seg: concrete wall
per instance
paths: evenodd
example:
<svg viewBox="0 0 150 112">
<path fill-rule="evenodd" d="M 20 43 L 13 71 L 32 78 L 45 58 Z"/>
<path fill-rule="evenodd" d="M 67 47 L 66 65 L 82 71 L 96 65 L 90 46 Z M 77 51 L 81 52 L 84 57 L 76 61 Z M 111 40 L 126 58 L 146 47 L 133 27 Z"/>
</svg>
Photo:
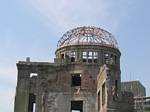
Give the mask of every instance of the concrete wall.
<svg viewBox="0 0 150 112">
<path fill-rule="evenodd" d="M 20 62 L 17 64 L 18 68 L 18 82 L 16 90 L 15 111 L 16 112 L 28 112 L 29 94 L 33 92 L 36 96 L 36 112 L 70 112 L 71 102 L 72 101 L 82 100 L 83 102 L 83 112 L 87 112 L 96 111 L 95 105 L 96 99 L 96 82 L 95 80 L 90 73 L 90 68 L 88 71 L 86 67 L 80 65 L 64 66 L 47 63 L 43 63 L 27 62 L 29 63 L 24 62 Z M 75 74 L 73 73 L 80 73 L 82 74 L 81 81 L 81 86 L 79 87 L 71 87 L 71 74 Z M 39 75 L 37 76 L 30 77 L 30 73 L 36 73 Z M 23 69 L 26 68 L 28 69 Z"/>
<path fill-rule="evenodd" d="M 141 97 L 146 96 L 146 90 L 144 86 L 138 81 L 126 81 L 128 82 L 123 82 L 121 83 L 121 87 L 122 91 L 126 91 L 131 92 L 133 93 L 134 97 Z"/>
<path fill-rule="evenodd" d="M 120 92 L 121 88 L 120 81 L 120 54 L 119 50 L 114 48 L 103 46 L 82 46 L 68 46 L 56 50 L 56 56 L 55 63 L 41 62 L 30 62 L 30 60 L 23 62 L 17 62 L 18 74 L 18 79 L 16 91 L 15 108 L 15 112 L 28 112 L 29 102 L 29 94 L 33 93 L 36 97 L 36 107 L 35 112 L 70 112 L 71 105 L 71 101 L 83 101 L 83 112 L 98 112 L 97 99 L 97 90 L 101 89 L 102 84 L 102 80 L 106 82 L 106 96 L 105 100 L 106 100 L 105 108 L 103 108 L 101 112 L 114 112 L 109 108 L 117 108 L 117 104 L 116 101 L 120 99 Z M 98 63 L 83 63 L 82 60 L 82 55 L 81 55 L 83 51 L 89 52 L 90 51 L 94 52 L 98 52 Z M 75 62 L 70 62 L 68 58 L 61 59 L 61 54 L 71 50 L 77 51 L 75 59 Z M 81 74 L 81 85 L 73 87 L 71 86 L 72 80 L 72 75 L 77 73 Z M 100 68 L 105 62 L 110 69 L 110 73 L 103 72 L 106 75 L 99 74 Z M 118 80 L 117 88 L 118 90 L 116 95 L 117 99 L 113 99 L 112 94 L 112 89 L 115 84 L 115 80 Z M 112 57 L 114 62 L 106 63 L 105 58 L 105 53 L 109 54 L 109 60 L 110 62 Z M 37 73 L 37 76 L 30 77 L 30 73 Z M 109 75 L 110 82 L 108 85 L 108 76 Z M 98 74 L 101 78 L 97 80 Z M 110 102 L 113 101 L 113 104 Z"/>
</svg>

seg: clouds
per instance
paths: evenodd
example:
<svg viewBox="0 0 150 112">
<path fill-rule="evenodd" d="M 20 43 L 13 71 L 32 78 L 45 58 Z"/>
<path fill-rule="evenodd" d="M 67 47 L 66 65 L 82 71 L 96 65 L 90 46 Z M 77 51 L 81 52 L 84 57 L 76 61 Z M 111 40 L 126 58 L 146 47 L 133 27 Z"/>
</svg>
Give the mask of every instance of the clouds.
<svg viewBox="0 0 150 112">
<path fill-rule="evenodd" d="M 119 25 L 122 21 L 126 15 L 127 12 L 130 6 L 130 4 L 129 2 L 125 2 L 121 0 L 116 1 L 112 0 L 113 1 L 101 0 L 32 0 L 28 0 L 28 3 L 33 9 L 37 11 L 43 16 L 49 19 L 47 20 L 57 26 L 60 30 L 65 31 L 74 27 L 80 26 L 81 25 L 104 26 L 108 27 L 111 29 L 116 30 L 119 26 Z"/>
<path fill-rule="evenodd" d="M 13 108 L 14 104 L 15 94 L 15 90 L 11 89 L 7 89 L 3 90 L 0 89 L 0 100 L 1 100 L 0 104 L 1 112 L 13 112 L 14 108 L 13 110 L 14 106 Z"/>
<path fill-rule="evenodd" d="M 44 3 L 43 0 L 37 0 L 39 1 L 34 1 L 31 3 L 34 8 L 46 17 L 48 17 L 51 22 L 55 23 L 58 27 L 67 29 L 74 26 L 81 24 L 88 24 L 92 23 L 91 19 L 92 20 L 98 17 L 98 15 L 96 13 L 98 12 L 102 14 L 103 10 L 106 10 L 107 8 L 107 6 L 104 6 L 97 9 L 99 10 L 95 9 L 95 5 L 90 5 L 91 3 L 85 0 L 71 0 L 73 1 L 67 0 L 56 0 L 54 1 L 44 0 Z M 93 22 L 94 24 L 94 21 Z"/>
<path fill-rule="evenodd" d="M 133 71 L 135 75 L 133 76 L 138 77 L 137 73 L 142 73 L 140 75 L 143 79 L 143 81 L 150 92 L 149 83 L 149 70 L 144 68 L 149 67 L 148 61 L 142 59 L 148 59 L 149 54 L 149 34 L 149 16 L 147 17 L 149 9 L 149 3 L 145 2 L 149 0 L 138 0 L 140 1 L 132 0 L 13 0 L 15 1 L 4 0 L 5 4 L 0 2 L 0 7 L 2 14 L 0 20 L 1 25 L 0 27 L 1 31 L 0 36 L 0 45 L 1 43 L 0 54 L 1 57 L 0 62 L 0 107 L 2 112 L 13 112 L 13 108 L 16 82 L 17 74 L 16 66 L 15 65 L 16 61 L 23 60 L 28 56 L 32 59 L 36 61 L 49 61 L 49 59 L 53 60 L 54 52 L 58 39 L 68 30 L 78 26 L 90 25 L 95 26 L 100 26 L 114 34 L 117 39 L 122 47 L 122 61 L 121 65 L 122 69 L 122 76 L 125 80 L 130 78 L 130 71 Z M 138 51 L 136 45 L 140 45 Z M 144 43 L 141 48 L 141 42 Z M 146 37 L 146 40 L 142 39 Z M 141 64 L 139 60 L 142 60 Z M 8 104 L 9 108 L 6 108 Z"/>
<path fill-rule="evenodd" d="M 16 73 L 17 75 L 16 67 L 14 66 L 9 65 L 5 66 L 0 64 L 0 77 L 1 83 L 0 87 L 2 87 L 4 84 L 6 88 L 9 87 L 10 87 L 10 88 L 15 86 L 16 82 L 16 77 L 17 79 Z"/>
</svg>

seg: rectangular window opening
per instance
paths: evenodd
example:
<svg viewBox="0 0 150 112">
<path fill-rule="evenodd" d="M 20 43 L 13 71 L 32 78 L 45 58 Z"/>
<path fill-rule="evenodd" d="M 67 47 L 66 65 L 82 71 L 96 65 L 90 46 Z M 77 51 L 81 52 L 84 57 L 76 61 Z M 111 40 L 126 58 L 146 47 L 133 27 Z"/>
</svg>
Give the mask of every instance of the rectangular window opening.
<svg viewBox="0 0 150 112">
<path fill-rule="evenodd" d="M 74 51 L 71 51 L 70 54 L 71 62 L 75 62 L 75 58 L 76 54 Z"/>
<path fill-rule="evenodd" d="M 104 57 L 109 57 L 109 54 L 107 53 L 103 54 L 106 56 Z"/>
<path fill-rule="evenodd" d="M 88 52 L 88 59 L 92 59 L 92 52 Z"/>
<path fill-rule="evenodd" d="M 37 103 L 33 103 L 33 112 L 35 112 L 36 104 Z"/>
<path fill-rule="evenodd" d="M 117 98 L 118 94 L 118 80 L 115 80 L 115 95 Z"/>
<path fill-rule="evenodd" d="M 35 112 L 36 102 L 36 94 L 35 96 L 32 92 L 31 94 L 30 92 L 29 97 L 28 110 L 28 112 Z"/>
<path fill-rule="evenodd" d="M 82 60 L 85 64 L 87 61 L 87 59 L 82 59 Z"/>
<path fill-rule="evenodd" d="M 61 59 L 64 59 L 64 54 L 61 54 Z"/>
<path fill-rule="evenodd" d="M 117 64 L 117 56 L 113 57 L 115 58 L 114 61 L 115 59 L 115 64 Z"/>
<path fill-rule="evenodd" d="M 93 52 L 93 55 L 94 63 L 98 63 L 98 52 Z"/>
<path fill-rule="evenodd" d="M 104 56 L 105 64 L 109 64 L 110 62 L 110 55 L 107 53 L 105 53 Z"/>
<path fill-rule="evenodd" d="M 114 55 L 112 54 L 110 54 L 110 59 L 109 60 L 110 62 L 108 63 L 113 64 L 115 63 L 114 60 Z"/>
<path fill-rule="evenodd" d="M 93 57 L 97 58 L 98 56 L 98 52 L 93 52 Z"/>
<path fill-rule="evenodd" d="M 88 59 L 88 63 L 92 63 L 92 59 Z"/>
<path fill-rule="evenodd" d="M 105 103 L 105 95 L 106 97 L 105 92 L 105 82 L 102 86 L 102 105 L 106 104 Z"/>
<path fill-rule="evenodd" d="M 82 60 L 84 63 L 87 62 L 87 52 L 82 52 Z"/>
<path fill-rule="evenodd" d="M 109 64 L 109 59 L 107 58 L 105 58 L 105 64 Z"/>
<path fill-rule="evenodd" d="M 81 86 L 81 76 L 83 75 L 79 74 L 72 74 L 72 87 L 77 86 Z"/>
<path fill-rule="evenodd" d="M 92 63 L 92 55 L 93 57 L 92 53 L 93 52 L 88 52 L 88 63 Z"/>
<path fill-rule="evenodd" d="M 75 57 L 71 57 L 71 62 L 75 62 Z"/>
<path fill-rule="evenodd" d="M 98 63 L 98 59 L 94 59 L 94 63 Z"/>
<path fill-rule="evenodd" d="M 113 58 L 115 56 L 112 54 L 110 54 L 110 57 Z"/>
<path fill-rule="evenodd" d="M 101 104 L 100 103 L 100 90 L 98 93 L 98 112 L 100 111 Z"/>
<path fill-rule="evenodd" d="M 38 74 L 36 73 L 30 73 L 30 78 L 38 76 Z"/>
<path fill-rule="evenodd" d="M 71 112 L 83 112 L 83 101 L 71 101 Z"/>
</svg>

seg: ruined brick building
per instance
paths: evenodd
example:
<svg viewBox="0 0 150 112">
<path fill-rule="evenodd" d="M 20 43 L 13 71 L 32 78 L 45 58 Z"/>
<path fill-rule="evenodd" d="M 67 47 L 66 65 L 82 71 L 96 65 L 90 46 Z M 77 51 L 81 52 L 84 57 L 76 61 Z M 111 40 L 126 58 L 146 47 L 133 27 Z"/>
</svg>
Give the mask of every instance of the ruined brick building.
<svg viewBox="0 0 150 112">
<path fill-rule="evenodd" d="M 120 59 L 120 53 L 117 42 L 112 34 L 100 28 L 94 27 L 79 27 L 66 32 L 58 42 L 57 49 L 55 53 L 56 57 L 53 63 L 47 62 L 31 62 L 29 58 L 25 61 L 20 61 L 17 63 L 18 73 L 18 78 L 16 90 L 15 105 L 15 112 L 133 112 L 133 95 L 129 92 L 121 92 L 121 82 Z"/>
</svg>

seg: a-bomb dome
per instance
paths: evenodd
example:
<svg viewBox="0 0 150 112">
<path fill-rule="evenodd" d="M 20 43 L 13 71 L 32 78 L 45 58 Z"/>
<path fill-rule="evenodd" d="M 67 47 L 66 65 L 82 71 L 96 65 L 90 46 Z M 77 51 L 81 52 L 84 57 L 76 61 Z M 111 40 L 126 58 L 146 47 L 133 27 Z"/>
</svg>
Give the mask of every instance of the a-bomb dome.
<svg viewBox="0 0 150 112">
<path fill-rule="evenodd" d="M 59 48 L 67 46 L 76 45 L 95 45 L 106 46 L 116 48 L 118 49 L 118 44 L 116 40 L 112 34 L 105 30 L 97 27 L 89 26 L 88 27 L 84 26 L 85 27 L 78 27 L 67 32 L 62 36 L 58 42 L 57 47 Z"/>
</svg>

